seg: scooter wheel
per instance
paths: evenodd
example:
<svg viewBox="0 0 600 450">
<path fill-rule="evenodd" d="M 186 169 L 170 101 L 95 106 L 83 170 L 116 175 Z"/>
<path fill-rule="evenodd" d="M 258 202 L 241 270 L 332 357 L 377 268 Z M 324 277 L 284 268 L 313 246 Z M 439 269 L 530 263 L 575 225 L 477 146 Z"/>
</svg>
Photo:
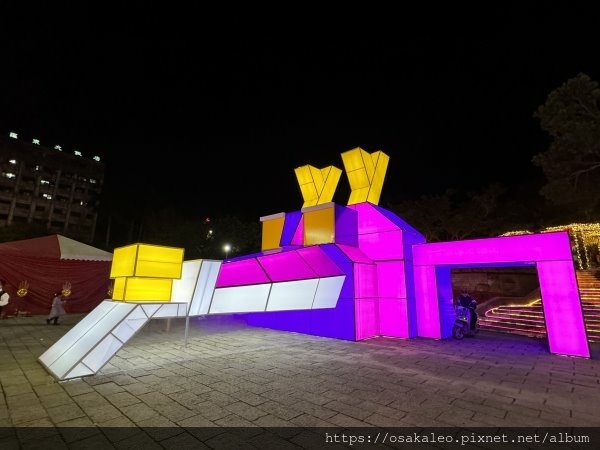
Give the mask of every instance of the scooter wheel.
<svg viewBox="0 0 600 450">
<path fill-rule="evenodd" d="M 464 335 L 464 330 L 462 326 L 455 325 L 452 330 L 453 336 L 456 339 L 460 340 L 464 338 L 465 334 Z"/>
</svg>

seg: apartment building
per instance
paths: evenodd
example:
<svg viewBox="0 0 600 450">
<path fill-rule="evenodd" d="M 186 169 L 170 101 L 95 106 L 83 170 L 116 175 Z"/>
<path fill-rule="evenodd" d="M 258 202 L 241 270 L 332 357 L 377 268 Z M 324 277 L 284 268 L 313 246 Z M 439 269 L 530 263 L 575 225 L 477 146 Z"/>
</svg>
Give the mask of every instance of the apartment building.
<svg viewBox="0 0 600 450">
<path fill-rule="evenodd" d="M 11 133 L 7 136 L 0 136 L 0 227 L 24 224 L 34 224 L 45 226 L 50 234 L 57 233 L 72 237 L 84 242 L 93 242 L 97 218 L 97 211 L 104 178 L 105 166 L 97 156 L 91 157 L 83 156 L 80 152 L 63 150 L 59 145 L 50 148 L 43 146 L 35 138 L 29 141 L 20 139 L 17 134 Z"/>
</svg>

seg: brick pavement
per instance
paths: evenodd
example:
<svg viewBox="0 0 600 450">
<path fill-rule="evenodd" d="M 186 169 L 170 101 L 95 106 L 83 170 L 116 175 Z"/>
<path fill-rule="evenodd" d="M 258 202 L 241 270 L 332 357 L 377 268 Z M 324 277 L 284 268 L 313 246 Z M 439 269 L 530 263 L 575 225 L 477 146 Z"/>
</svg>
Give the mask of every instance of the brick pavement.
<svg viewBox="0 0 600 450">
<path fill-rule="evenodd" d="M 155 320 L 139 332 L 97 375 L 58 383 L 36 359 L 83 316 L 70 314 L 59 326 L 46 325 L 44 316 L 11 318 L 0 321 L 0 448 L 38 448 L 42 437 L 45 448 L 188 448 L 321 448 L 322 436 L 309 432 L 315 428 L 343 430 L 432 427 L 455 431 L 503 427 L 600 427 L 600 348 L 594 343 L 591 359 L 551 355 L 544 340 L 483 331 L 475 338 L 436 340 L 419 338 L 407 340 L 381 338 L 352 342 L 245 326 L 236 316 L 210 316 L 203 319 L 191 318 L 187 343 L 185 342 L 185 319 Z M 332 443 L 328 449 L 349 447 Z"/>
</svg>

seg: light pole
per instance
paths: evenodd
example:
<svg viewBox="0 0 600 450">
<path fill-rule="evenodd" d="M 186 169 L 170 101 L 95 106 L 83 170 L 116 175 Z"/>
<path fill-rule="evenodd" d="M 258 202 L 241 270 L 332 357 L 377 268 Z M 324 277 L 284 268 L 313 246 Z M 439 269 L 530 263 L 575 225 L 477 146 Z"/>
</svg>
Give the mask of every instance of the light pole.
<svg viewBox="0 0 600 450">
<path fill-rule="evenodd" d="M 225 253 L 225 259 L 227 259 L 229 251 L 231 250 L 231 245 L 229 244 L 225 244 L 223 247 L 223 249 Z"/>
</svg>

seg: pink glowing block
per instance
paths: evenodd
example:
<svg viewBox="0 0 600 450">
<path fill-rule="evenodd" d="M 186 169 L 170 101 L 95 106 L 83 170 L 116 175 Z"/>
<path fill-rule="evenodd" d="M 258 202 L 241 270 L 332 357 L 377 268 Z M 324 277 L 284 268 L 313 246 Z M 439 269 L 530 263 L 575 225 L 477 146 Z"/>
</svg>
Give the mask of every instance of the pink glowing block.
<svg viewBox="0 0 600 450">
<path fill-rule="evenodd" d="M 418 332 L 419 337 L 443 338 L 441 322 L 450 318 L 440 315 L 440 310 L 447 310 L 446 305 L 439 305 L 436 266 L 499 266 L 533 264 L 537 265 L 543 307 L 551 353 L 573 356 L 590 357 L 590 351 L 576 279 L 568 233 L 564 232 L 549 233 L 415 245 L 413 251 Z M 444 279 L 443 283 L 449 283 L 448 279 Z"/>
<path fill-rule="evenodd" d="M 326 277 L 344 275 L 343 270 L 336 264 L 333 261 L 323 250 L 320 246 L 311 246 L 295 250 L 298 254 L 310 267 L 319 277 Z"/>
<path fill-rule="evenodd" d="M 564 354 L 573 356 L 590 357 L 590 352 L 585 325 L 582 319 L 582 310 L 576 278 L 574 274 L 572 261 L 548 261 L 538 263 L 537 268 L 540 284 L 542 303 L 548 336 L 549 347 L 551 353 Z"/>
<path fill-rule="evenodd" d="M 238 286 L 254 284 L 268 283 L 270 280 L 263 269 L 255 258 L 248 259 L 223 263 L 220 269 L 215 287 L 219 288 L 222 287 Z"/>
<path fill-rule="evenodd" d="M 399 229 L 398 225 L 393 222 L 383 214 L 384 209 L 367 202 L 357 204 L 348 206 L 348 208 L 356 210 L 358 213 L 358 234 L 363 234 L 380 233 L 388 231 L 394 231 Z"/>
<path fill-rule="evenodd" d="M 300 280 L 318 277 L 317 273 L 310 267 L 297 250 L 293 250 L 280 253 L 258 257 L 260 263 L 270 278 L 274 282 Z"/>
<path fill-rule="evenodd" d="M 355 316 L 356 320 L 355 324 L 356 330 L 356 340 L 361 340 L 373 337 L 379 335 L 378 317 L 379 311 L 378 300 L 374 298 L 367 298 L 363 299 L 355 299 Z"/>
<path fill-rule="evenodd" d="M 409 323 L 408 310 L 406 299 L 390 298 L 385 298 L 379 297 L 379 329 L 377 334 L 381 336 L 385 336 L 403 338 L 410 338 L 408 323 Z"/>
</svg>

